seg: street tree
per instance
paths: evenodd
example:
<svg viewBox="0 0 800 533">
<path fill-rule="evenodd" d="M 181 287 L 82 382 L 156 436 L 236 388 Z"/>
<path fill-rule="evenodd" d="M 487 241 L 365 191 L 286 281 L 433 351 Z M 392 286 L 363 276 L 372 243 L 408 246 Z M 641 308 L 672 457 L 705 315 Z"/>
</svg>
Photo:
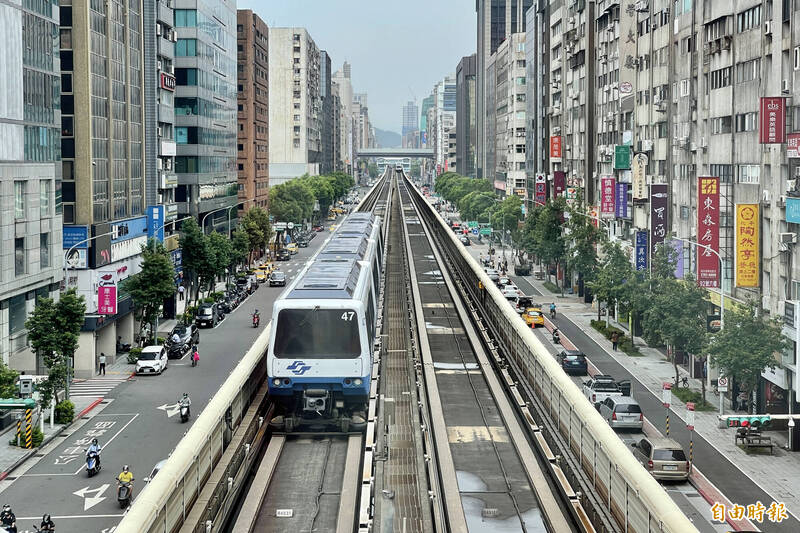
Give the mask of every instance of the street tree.
<svg viewBox="0 0 800 533">
<path fill-rule="evenodd" d="M 325 176 L 331 179 L 331 183 L 334 190 L 334 199 L 336 200 L 345 196 L 349 190 L 353 188 L 355 184 L 355 179 L 351 175 L 338 171 L 337 171 Z"/>
<path fill-rule="evenodd" d="M 330 206 L 335 202 L 336 188 L 336 178 L 329 176 L 310 176 L 304 180 L 310 187 L 315 198 L 319 205 L 319 211 L 317 216 L 322 216 L 328 213 Z"/>
<path fill-rule="evenodd" d="M 620 303 L 624 303 L 628 294 L 626 285 L 635 276 L 629 259 L 618 242 L 606 241 L 603 246 L 603 257 L 600 261 L 593 280 L 587 284 L 594 295 L 597 303 L 598 320 L 600 320 L 600 302 L 605 302 L 608 309 Z"/>
<path fill-rule="evenodd" d="M 124 281 L 124 287 L 131 296 L 134 302 L 137 319 L 140 320 L 140 339 L 146 325 L 154 323 L 158 315 L 161 306 L 165 299 L 175 294 L 174 274 L 174 268 L 168 253 L 161 242 L 151 238 L 146 245 L 142 246 L 141 265 L 141 272 Z M 157 331 L 154 326 L 153 331 Z"/>
<path fill-rule="evenodd" d="M 315 198 L 311 187 L 303 180 L 290 180 L 290 181 L 270 188 L 270 210 L 276 221 L 300 223 L 305 219 L 310 219 L 312 212 Z"/>
<path fill-rule="evenodd" d="M 517 230 L 518 223 L 522 218 L 522 201 L 520 197 L 516 195 L 508 195 L 491 213 L 491 223 L 494 230 L 514 232 Z"/>
<path fill-rule="evenodd" d="M 13 398 L 17 397 L 18 391 L 17 383 L 16 383 L 20 373 L 10 368 L 1 361 L 0 362 L 0 398 Z"/>
<path fill-rule="evenodd" d="M 48 370 L 48 378 L 37 385 L 40 395 L 41 406 L 47 406 L 57 391 L 67 387 L 70 376 L 69 362 L 77 349 L 80 329 L 84 322 L 85 306 L 84 296 L 77 296 L 76 290 L 72 288 L 62 294 L 58 302 L 50 298 L 40 298 L 33 312 L 26 321 L 26 327 L 32 350 L 41 357 Z"/>
<path fill-rule="evenodd" d="M 211 255 L 213 258 L 211 267 L 213 270 L 212 284 L 208 289 L 213 292 L 213 280 L 225 275 L 227 268 L 231 265 L 232 245 L 231 241 L 222 235 L 214 231 L 208 237 L 209 248 L 211 249 Z"/>
<path fill-rule="evenodd" d="M 368 167 L 368 172 L 371 177 L 376 178 L 378 175 L 378 168 L 377 163 L 373 160 L 369 162 Z"/>
<path fill-rule="evenodd" d="M 769 318 L 759 313 L 754 301 L 749 301 L 744 305 L 725 311 L 725 327 L 712 335 L 708 347 L 711 364 L 720 369 L 722 375 L 733 377 L 741 389 L 750 396 L 757 387 L 762 371 L 775 368 L 780 354 L 792 349 L 792 342 L 782 334 L 782 325 L 780 317 Z"/>
<path fill-rule="evenodd" d="M 490 192 L 472 191 L 463 197 L 458 204 L 458 209 L 462 220 L 484 222 L 490 222 L 492 211 L 495 207 L 497 198 L 495 194 Z"/>
<path fill-rule="evenodd" d="M 248 256 L 251 250 L 248 234 L 241 226 L 241 221 L 240 224 L 233 232 L 231 244 L 232 244 L 231 253 L 231 267 L 235 269 L 238 266 L 244 264 L 248 261 Z"/>
<path fill-rule="evenodd" d="M 269 221 L 269 215 L 265 210 L 257 206 L 253 206 L 242 216 L 239 227 L 243 228 L 247 235 L 249 243 L 249 252 L 253 252 L 261 250 L 267 247 L 272 231 L 271 225 Z"/>
<path fill-rule="evenodd" d="M 182 266 L 185 276 L 189 281 L 191 299 L 196 300 L 199 290 L 200 282 L 199 278 L 201 269 L 203 264 L 208 261 L 208 253 L 207 238 L 202 231 L 194 218 L 188 218 L 182 223 L 179 241 L 182 252 Z"/>
<path fill-rule="evenodd" d="M 557 266 L 565 259 L 566 249 L 565 239 L 562 231 L 563 215 L 566 205 L 565 200 L 561 196 L 554 201 L 548 201 L 546 205 L 536 211 L 537 218 L 534 223 L 531 237 L 536 256 L 547 265 L 555 264 Z"/>
<path fill-rule="evenodd" d="M 583 286 L 586 282 L 591 281 L 595 278 L 599 265 L 597 254 L 597 248 L 603 240 L 604 235 L 593 223 L 591 219 L 582 215 L 585 213 L 582 201 L 578 200 L 577 204 L 569 209 L 570 217 L 566 225 L 569 233 L 566 238 L 568 242 L 568 251 L 566 257 L 567 270 L 577 272 L 579 286 Z M 578 198 L 582 198 L 579 193 Z"/>
</svg>

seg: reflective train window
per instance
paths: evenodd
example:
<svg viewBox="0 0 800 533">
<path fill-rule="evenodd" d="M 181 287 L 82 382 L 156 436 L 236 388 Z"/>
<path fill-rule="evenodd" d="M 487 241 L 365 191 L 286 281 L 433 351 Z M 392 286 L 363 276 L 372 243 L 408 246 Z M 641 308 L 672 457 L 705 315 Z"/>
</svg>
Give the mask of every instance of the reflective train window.
<svg viewBox="0 0 800 533">
<path fill-rule="evenodd" d="M 293 358 L 298 357 L 322 359 L 331 358 L 358 358 L 361 352 L 358 326 L 359 322 L 357 314 L 353 310 L 335 309 L 285 309 L 280 311 L 278 317 L 274 349 L 274 355 L 279 358 Z"/>
</svg>

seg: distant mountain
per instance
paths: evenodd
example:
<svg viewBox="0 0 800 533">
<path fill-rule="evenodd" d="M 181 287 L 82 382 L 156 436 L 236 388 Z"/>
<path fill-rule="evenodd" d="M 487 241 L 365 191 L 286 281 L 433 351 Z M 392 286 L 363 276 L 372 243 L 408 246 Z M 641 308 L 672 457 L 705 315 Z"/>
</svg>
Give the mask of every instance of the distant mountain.
<svg viewBox="0 0 800 533">
<path fill-rule="evenodd" d="M 378 128 L 375 128 L 375 136 L 378 147 L 383 148 L 390 148 L 401 147 L 402 143 L 402 138 L 400 134 L 392 131 L 382 130 Z"/>
</svg>

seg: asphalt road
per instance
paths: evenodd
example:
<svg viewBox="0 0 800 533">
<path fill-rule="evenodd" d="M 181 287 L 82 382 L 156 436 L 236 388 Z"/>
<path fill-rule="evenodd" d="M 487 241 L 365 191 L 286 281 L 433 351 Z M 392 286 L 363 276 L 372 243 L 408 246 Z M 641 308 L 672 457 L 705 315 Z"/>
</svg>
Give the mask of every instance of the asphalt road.
<svg viewBox="0 0 800 533">
<path fill-rule="evenodd" d="M 199 346 L 200 360 L 198 367 L 191 367 L 188 358 L 172 360 L 163 375 L 136 377 L 118 386 L 83 420 L 68 429 L 0 484 L 3 502 L 11 505 L 17 517 L 20 533 L 39 523 L 44 512 L 52 515 L 59 533 L 112 533 L 124 512 L 117 503 L 115 478 L 127 463 L 136 478 L 134 496 L 141 490 L 154 465 L 166 458 L 252 343 L 271 317 L 272 303 L 284 288 L 261 284 L 259 289 L 212 330 L 201 329 Z M 305 262 L 321 245 L 330 234 L 327 227 L 333 222 L 326 222 L 324 230 L 288 262 L 278 262 L 280 269 L 287 273 L 287 282 L 294 278 Z M 95 435 L 103 447 L 101 472 L 91 478 L 86 477 L 84 451 Z M 188 392 L 192 400 L 190 423 L 182 424 L 174 406 L 183 392 Z M 253 329 L 250 316 L 256 307 L 262 315 L 261 328 Z"/>
</svg>

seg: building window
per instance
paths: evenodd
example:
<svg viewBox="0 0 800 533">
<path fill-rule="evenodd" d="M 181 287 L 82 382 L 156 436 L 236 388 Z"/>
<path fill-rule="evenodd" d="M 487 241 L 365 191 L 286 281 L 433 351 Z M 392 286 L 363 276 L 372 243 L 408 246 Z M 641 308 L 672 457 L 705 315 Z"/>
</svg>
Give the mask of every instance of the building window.
<svg viewBox="0 0 800 533">
<path fill-rule="evenodd" d="M 680 81 L 680 97 L 684 97 L 689 95 L 689 87 L 690 87 L 688 79 L 684 79 Z"/>
<path fill-rule="evenodd" d="M 760 58 L 755 59 L 743 62 L 736 65 L 736 83 L 742 83 L 754 80 L 759 77 L 760 65 Z M 797 61 L 798 56 L 797 52 L 800 48 L 800 47 L 796 48 L 795 61 L 795 70 L 799 69 Z"/>
<path fill-rule="evenodd" d="M 25 190 L 26 182 L 22 181 L 14 181 L 15 219 L 19 220 L 25 218 Z"/>
<path fill-rule="evenodd" d="M 196 56 L 197 54 L 197 43 L 196 39 L 179 39 L 175 45 L 175 56 L 187 57 Z"/>
<path fill-rule="evenodd" d="M 175 71 L 176 84 L 180 86 L 197 86 L 197 69 L 193 68 L 176 68 Z"/>
<path fill-rule="evenodd" d="M 15 276 L 25 275 L 25 245 L 24 238 L 15 238 L 14 242 L 15 250 Z"/>
<path fill-rule="evenodd" d="M 197 27 L 197 11 L 189 9 L 175 9 L 174 13 L 175 23 L 175 27 Z"/>
<path fill-rule="evenodd" d="M 40 217 L 46 217 L 50 216 L 50 180 L 40 180 Z"/>
<path fill-rule="evenodd" d="M 711 119 L 711 131 L 712 135 L 718 134 L 722 134 L 731 133 L 732 130 L 731 125 L 731 116 L 726 116 L 724 117 L 716 117 Z"/>
<path fill-rule="evenodd" d="M 793 50 L 793 66 L 794 70 L 800 70 L 800 47 L 795 47 Z"/>
<path fill-rule="evenodd" d="M 759 5 L 745 11 L 737 15 L 737 29 L 739 33 L 759 27 L 760 25 L 761 6 Z"/>
<path fill-rule="evenodd" d="M 710 176 L 717 176 L 720 178 L 720 182 L 724 183 L 728 183 L 732 182 L 732 177 L 733 173 L 732 169 L 732 165 L 726 164 L 710 164 Z"/>
<path fill-rule="evenodd" d="M 49 235 L 50 234 L 43 233 L 40 236 L 40 268 L 43 269 L 48 268 L 50 265 Z"/>
<path fill-rule="evenodd" d="M 9 299 L 9 332 L 12 336 L 16 333 L 23 332 L 25 329 L 25 322 L 27 317 L 26 308 L 26 294 L 20 294 Z"/>
<path fill-rule="evenodd" d="M 739 165 L 738 167 L 739 173 L 738 182 L 742 184 L 759 184 L 760 170 L 760 165 Z"/>
<path fill-rule="evenodd" d="M 738 114 L 736 116 L 736 132 L 744 132 L 755 131 L 757 127 L 757 112 L 748 112 L 750 113 Z"/>
<path fill-rule="evenodd" d="M 730 85 L 730 81 L 731 67 L 726 67 L 711 72 L 711 88 L 712 90 L 726 87 Z"/>
</svg>

